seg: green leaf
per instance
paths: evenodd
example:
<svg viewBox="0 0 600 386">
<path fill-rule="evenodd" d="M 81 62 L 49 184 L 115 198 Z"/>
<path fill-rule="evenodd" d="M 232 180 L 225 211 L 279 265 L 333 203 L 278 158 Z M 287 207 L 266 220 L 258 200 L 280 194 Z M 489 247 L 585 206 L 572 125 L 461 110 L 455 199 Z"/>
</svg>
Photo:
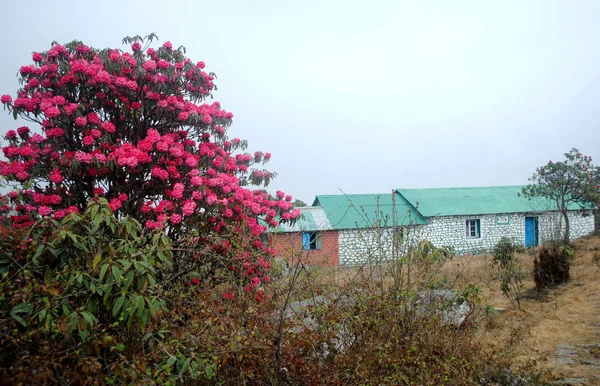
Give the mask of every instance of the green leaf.
<svg viewBox="0 0 600 386">
<path fill-rule="evenodd" d="M 123 271 L 128 271 L 132 264 L 133 263 L 129 260 L 123 259 L 119 259 L 118 262 L 120 262 L 123 266 Z"/>
<path fill-rule="evenodd" d="M 172 366 L 176 361 L 176 357 L 172 356 L 171 355 L 167 361 L 167 365 L 169 366 Z"/>
<path fill-rule="evenodd" d="M 191 360 L 191 358 L 188 358 L 184 363 L 179 371 L 178 375 L 182 375 L 188 370 Z"/>
<path fill-rule="evenodd" d="M 116 280 L 116 281 L 121 282 L 123 279 L 122 272 L 120 268 L 116 265 L 113 265 L 112 268 L 112 272 Z"/>
<path fill-rule="evenodd" d="M 141 296 L 137 296 L 135 299 L 135 306 L 137 309 L 137 313 L 139 318 L 143 318 L 142 317 L 144 313 L 145 309 L 144 303 L 145 305 L 144 298 Z"/>
<path fill-rule="evenodd" d="M 125 279 L 123 289 L 126 290 L 127 290 L 133 281 L 135 276 L 135 274 L 133 270 L 129 271 Z"/>
<path fill-rule="evenodd" d="M 101 260 L 101 254 L 97 254 L 94 258 L 93 263 L 93 269 L 94 271 Z"/>
<path fill-rule="evenodd" d="M 146 275 L 146 276 L 151 287 L 154 287 L 156 285 L 156 281 L 153 275 Z"/>
<path fill-rule="evenodd" d="M 98 213 L 99 207 L 98 205 L 94 205 L 91 210 L 91 218 L 95 220 Z"/>
<path fill-rule="evenodd" d="M 102 281 L 106 273 L 109 266 L 108 264 L 104 264 L 100 269 L 100 280 Z"/>
<path fill-rule="evenodd" d="M 33 311 L 33 306 L 32 308 L 31 304 L 21 303 L 12 308 L 10 312 L 10 316 L 15 320 L 22 324 L 23 326 L 27 326 L 27 323 L 25 321 L 19 314 L 28 315 Z"/>
<path fill-rule="evenodd" d="M 114 304 L 113 307 L 112 311 L 113 317 L 115 317 L 119 314 L 125 300 L 125 296 L 118 297 Z"/>
<path fill-rule="evenodd" d="M 86 311 L 83 311 L 81 314 L 86 322 L 91 326 L 93 326 L 97 321 L 97 319 L 90 313 Z"/>
</svg>

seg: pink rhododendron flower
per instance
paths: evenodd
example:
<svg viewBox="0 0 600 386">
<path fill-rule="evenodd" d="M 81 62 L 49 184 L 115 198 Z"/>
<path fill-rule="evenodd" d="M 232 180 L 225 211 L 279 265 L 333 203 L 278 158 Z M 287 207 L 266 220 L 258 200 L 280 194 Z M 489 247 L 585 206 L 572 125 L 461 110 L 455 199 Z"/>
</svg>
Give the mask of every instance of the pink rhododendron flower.
<svg viewBox="0 0 600 386">
<path fill-rule="evenodd" d="M 109 205 L 111 209 L 113 212 L 116 211 L 122 207 L 122 203 L 118 198 L 114 198 L 110 200 Z"/>
<path fill-rule="evenodd" d="M 96 113 L 89 113 L 87 117 L 87 121 L 91 124 L 100 124 L 100 119 Z"/>
<path fill-rule="evenodd" d="M 167 171 L 159 167 L 156 167 L 156 166 L 152 168 L 151 175 L 153 177 L 158 178 L 162 180 L 164 180 L 168 179 L 169 175 Z"/>
<path fill-rule="evenodd" d="M 63 178 L 58 168 L 56 168 L 50 173 L 49 177 L 52 182 L 57 184 L 62 182 L 63 180 Z"/>
<path fill-rule="evenodd" d="M 47 206 L 40 206 L 38 209 L 38 213 L 42 216 L 48 216 L 51 212 L 51 208 Z"/>
<path fill-rule="evenodd" d="M 52 107 L 48 107 L 44 112 L 47 118 L 52 118 L 56 117 L 60 115 L 60 111 L 57 107 L 53 106 Z"/>
<path fill-rule="evenodd" d="M 4 96 L 3 94 L 0 98 L 1 103 L 4 104 L 12 103 L 13 100 L 11 96 L 6 94 Z"/>
<path fill-rule="evenodd" d="M 82 141 L 85 146 L 89 146 L 93 145 L 94 141 L 94 138 L 91 136 L 84 136 L 84 139 L 83 137 Z"/>
<path fill-rule="evenodd" d="M 38 134 L 34 134 L 31 138 L 30 142 L 31 141 L 33 143 L 39 144 L 45 141 L 45 140 L 42 136 Z"/>
<path fill-rule="evenodd" d="M 181 223 L 182 219 L 182 216 L 179 214 L 172 214 L 170 218 L 170 222 L 175 225 Z"/>
<path fill-rule="evenodd" d="M 105 122 L 101 124 L 102 129 L 108 133 L 114 133 L 116 130 L 116 128 L 114 124 L 110 122 Z"/>
<path fill-rule="evenodd" d="M 183 121 L 185 121 L 189 118 L 190 114 L 191 113 L 183 111 L 179 113 L 179 119 Z"/>
<path fill-rule="evenodd" d="M 157 67 L 157 65 L 156 61 L 152 60 L 149 60 L 143 64 L 143 68 L 147 71 L 155 71 Z"/>
<path fill-rule="evenodd" d="M 20 136 L 24 136 L 29 133 L 30 133 L 30 129 L 28 127 L 24 126 L 23 127 L 19 127 L 17 130 L 17 132 Z"/>
<path fill-rule="evenodd" d="M 75 120 L 75 125 L 81 127 L 86 126 L 87 124 L 87 119 L 84 117 L 77 117 Z"/>
<path fill-rule="evenodd" d="M 185 202 L 182 209 L 182 213 L 187 216 L 191 216 L 194 212 L 197 205 L 194 201 L 189 200 Z"/>
<path fill-rule="evenodd" d="M 184 189 L 184 185 L 181 183 L 176 183 L 173 188 L 172 196 L 175 198 L 182 198 Z"/>
<path fill-rule="evenodd" d="M 16 176 L 18 180 L 23 181 L 27 179 L 28 179 L 29 175 L 26 171 L 20 171 L 16 173 L 15 172 L 15 177 Z"/>
</svg>

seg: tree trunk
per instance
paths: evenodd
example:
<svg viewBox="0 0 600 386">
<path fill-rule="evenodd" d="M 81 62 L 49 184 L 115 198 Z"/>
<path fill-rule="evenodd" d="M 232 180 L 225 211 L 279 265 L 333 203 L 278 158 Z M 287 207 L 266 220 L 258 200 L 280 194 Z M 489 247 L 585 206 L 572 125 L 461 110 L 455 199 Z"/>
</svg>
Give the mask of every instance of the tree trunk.
<svg viewBox="0 0 600 386">
<path fill-rule="evenodd" d="M 565 222 L 565 226 L 564 241 L 567 245 L 569 243 L 570 239 L 570 225 L 567 210 L 561 210 L 561 213 L 563 217 Z"/>
</svg>

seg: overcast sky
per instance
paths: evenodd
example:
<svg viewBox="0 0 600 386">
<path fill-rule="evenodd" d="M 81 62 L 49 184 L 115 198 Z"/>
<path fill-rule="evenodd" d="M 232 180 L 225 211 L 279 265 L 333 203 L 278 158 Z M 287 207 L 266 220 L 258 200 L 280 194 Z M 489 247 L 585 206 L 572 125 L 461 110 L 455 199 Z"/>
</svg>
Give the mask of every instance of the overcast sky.
<svg viewBox="0 0 600 386">
<path fill-rule="evenodd" d="M 228 135 L 249 139 L 250 151 L 261 150 L 274 154 L 268 168 L 280 174 L 268 190 L 280 189 L 310 203 L 317 194 L 390 192 L 392 188 L 450 187 L 525 184 L 538 165 L 562 158 L 562 154 L 574 146 L 600 163 L 599 129 L 600 71 L 600 1 L 347 1 L 126 1 L 53 1 L 3 2 L 0 15 L 0 94 L 16 94 L 18 67 L 31 63 L 31 52 L 47 50 L 53 40 L 64 43 L 77 39 L 97 48 L 120 47 L 123 36 L 155 32 L 162 42 L 170 40 L 174 46 L 184 45 L 192 61 L 203 60 L 218 77 L 215 99 L 236 116 Z M 0 134 L 15 128 L 16 124 L 5 112 L 0 114 Z"/>
</svg>

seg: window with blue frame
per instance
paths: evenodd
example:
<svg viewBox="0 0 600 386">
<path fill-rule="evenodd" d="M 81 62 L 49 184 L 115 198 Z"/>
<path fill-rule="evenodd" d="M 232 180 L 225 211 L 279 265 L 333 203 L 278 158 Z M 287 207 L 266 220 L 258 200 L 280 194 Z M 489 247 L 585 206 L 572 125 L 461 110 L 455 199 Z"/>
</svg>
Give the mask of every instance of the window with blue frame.
<svg viewBox="0 0 600 386">
<path fill-rule="evenodd" d="M 322 234 L 316 231 L 312 232 L 303 232 L 302 237 L 303 250 L 322 250 Z"/>
</svg>

